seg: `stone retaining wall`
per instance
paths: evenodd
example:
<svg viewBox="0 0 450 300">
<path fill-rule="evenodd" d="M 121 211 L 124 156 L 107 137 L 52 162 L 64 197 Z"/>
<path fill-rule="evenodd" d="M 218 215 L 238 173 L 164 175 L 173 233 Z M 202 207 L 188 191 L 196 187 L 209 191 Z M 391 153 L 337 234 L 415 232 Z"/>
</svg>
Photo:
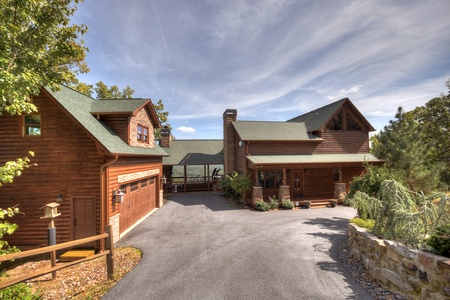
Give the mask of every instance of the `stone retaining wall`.
<svg viewBox="0 0 450 300">
<path fill-rule="evenodd" d="M 368 273 L 384 288 L 396 293 L 404 299 L 450 299 L 450 259 L 442 256 L 435 255 L 414 249 L 411 249 L 399 243 L 391 241 L 379 239 L 365 230 L 353 224 L 349 224 L 348 231 L 348 239 L 350 251 L 353 256 L 361 259 Z"/>
</svg>

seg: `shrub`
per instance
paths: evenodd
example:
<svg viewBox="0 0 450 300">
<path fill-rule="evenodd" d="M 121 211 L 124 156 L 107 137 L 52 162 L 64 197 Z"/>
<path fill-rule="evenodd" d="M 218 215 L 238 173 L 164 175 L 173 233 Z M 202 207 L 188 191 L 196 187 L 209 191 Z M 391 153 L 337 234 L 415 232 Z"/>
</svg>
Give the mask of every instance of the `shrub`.
<svg viewBox="0 0 450 300">
<path fill-rule="evenodd" d="M 396 180 L 402 182 L 404 178 L 402 171 L 397 171 L 393 169 L 390 169 L 384 166 L 371 166 L 367 163 L 365 166 L 365 172 L 363 175 L 355 177 L 350 184 L 348 198 L 353 198 L 357 191 L 363 192 L 371 197 L 377 197 L 381 188 L 382 182 L 389 179 Z"/>
<path fill-rule="evenodd" d="M 256 201 L 255 204 L 255 209 L 261 211 L 267 211 L 271 209 L 271 205 L 268 203 L 264 201 Z"/>
<path fill-rule="evenodd" d="M 377 216 L 380 209 L 381 203 L 379 199 L 371 197 L 364 193 L 357 191 L 352 198 L 347 198 L 347 204 L 351 206 L 356 209 L 358 214 L 359 218 L 366 220 L 367 219 L 375 219 Z"/>
<path fill-rule="evenodd" d="M 290 200 L 286 199 L 282 199 L 281 207 L 284 209 L 293 209 L 295 206 L 294 202 L 293 202 Z"/>
<path fill-rule="evenodd" d="M 437 228 L 435 233 L 432 234 L 430 238 L 426 241 L 427 245 L 431 246 L 436 252 L 438 254 L 443 256 L 450 257 L 450 224 L 446 224 Z"/>
<path fill-rule="evenodd" d="M 232 180 L 229 176 L 225 177 L 221 180 L 219 182 L 219 187 L 222 192 L 224 196 L 230 199 L 235 200 L 240 198 L 240 194 L 234 191 L 231 184 L 232 182 Z"/>
<path fill-rule="evenodd" d="M 358 218 L 354 218 L 349 221 L 349 222 L 354 224 L 358 226 L 369 230 L 373 228 L 375 221 L 376 220 L 370 219 L 364 219 Z"/>
<path fill-rule="evenodd" d="M 269 197 L 269 204 L 272 210 L 273 209 L 278 209 L 279 207 L 279 203 L 276 197 Z"/>
<path fill-rule="evenodd" d="M 0 299 L 18 299 L 29 300 L 40 299 L 41 297 L 32 293 L 31 288 L 24 283 L 19 283 L 14 285 L 0 290 Z"/>
</svg>

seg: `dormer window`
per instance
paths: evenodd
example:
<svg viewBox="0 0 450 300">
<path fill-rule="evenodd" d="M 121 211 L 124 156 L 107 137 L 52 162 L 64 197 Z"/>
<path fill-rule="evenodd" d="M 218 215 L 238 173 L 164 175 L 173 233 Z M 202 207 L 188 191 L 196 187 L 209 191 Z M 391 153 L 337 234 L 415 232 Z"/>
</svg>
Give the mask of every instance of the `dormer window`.
<svg viewBox="0 0 450 300">
<path fill-rule="evenodd" d="M 149 137 L 148 132 L 149 134 L 149 129 L 150 128 L 139 125 L 137 125 L 137 141 L 144 143 L 148 143 L 149 141 Z"/>
<path fill-rule="evenodd" d="M 42 132 L 41 131 L 41 123 L 42 121 L 41 114 L 30 114 L 26 115 L 22 115 L 22 136 L 25 137 L 32 137 L 41 136 Z"/>
</svg>

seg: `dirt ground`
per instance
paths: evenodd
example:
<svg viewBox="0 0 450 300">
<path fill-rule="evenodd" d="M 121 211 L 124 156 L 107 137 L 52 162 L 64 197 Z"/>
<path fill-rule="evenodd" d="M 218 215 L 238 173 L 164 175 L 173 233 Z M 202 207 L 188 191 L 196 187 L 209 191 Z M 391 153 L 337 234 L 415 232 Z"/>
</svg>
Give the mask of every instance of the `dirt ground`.
<svg viewBox="0 0 450 300">
<path fill-rule="evenodd" d="M 116 249 L 114 254 L 115 272 L 114 280 L 107 280 L 106 267 L 106 258 L 103 257 L 82 263 L 57 271 L 57 278 L 51 281 L 52 275 L 50 274 L 45 275 L 27 281 L 26 283 L 32 290 L 34 295 L 41 295 L 42 299 L 99 299 L 121 278 L 138 264 L 142 257 L 142 253 L 139 249 L 132 247 L 121 247 Z M 22 276 L 51 266 L 50 260 L 42 260 L 24 263 L 9 270 L 6 273 L 9 278 L 16 276 Z"/>
</svg>

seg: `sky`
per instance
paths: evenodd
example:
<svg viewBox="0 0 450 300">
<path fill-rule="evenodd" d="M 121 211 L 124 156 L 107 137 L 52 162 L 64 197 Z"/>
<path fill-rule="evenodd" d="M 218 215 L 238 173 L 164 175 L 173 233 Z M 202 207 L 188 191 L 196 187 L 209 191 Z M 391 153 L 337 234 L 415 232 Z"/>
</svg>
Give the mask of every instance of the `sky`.
<svg viewBox="0 0 450 300">
<path fill-rule="evenodd" d="M 222 115 L 226 109 L 237 109 L 238 120 L 285 121 L 343 98 L 348 97 L 374 127 L 379 131 L 393 118 L 399 106 L 409 111 L 448 91 L 445 83 L 450 77 L 450 0 L 381 0 L 377 1 L 325 0 L 298 1 L 266 0 L 164 0 L 84 0 L 71 20 L 77 24 L 85 24 L 89 29 L 83 39 L 89 50 L 86 59 L 90 72 L 79 76 L 80 81 L 93 84 L 101 80 L 109 86 L 116 85 L 122 89 L 128 86 L 135 90 L 134 98 L 151 98 L 154 104 L 161 99 L 169 116 L 168 122 L 176 139 L 222 139 Z"/>
</svg>

